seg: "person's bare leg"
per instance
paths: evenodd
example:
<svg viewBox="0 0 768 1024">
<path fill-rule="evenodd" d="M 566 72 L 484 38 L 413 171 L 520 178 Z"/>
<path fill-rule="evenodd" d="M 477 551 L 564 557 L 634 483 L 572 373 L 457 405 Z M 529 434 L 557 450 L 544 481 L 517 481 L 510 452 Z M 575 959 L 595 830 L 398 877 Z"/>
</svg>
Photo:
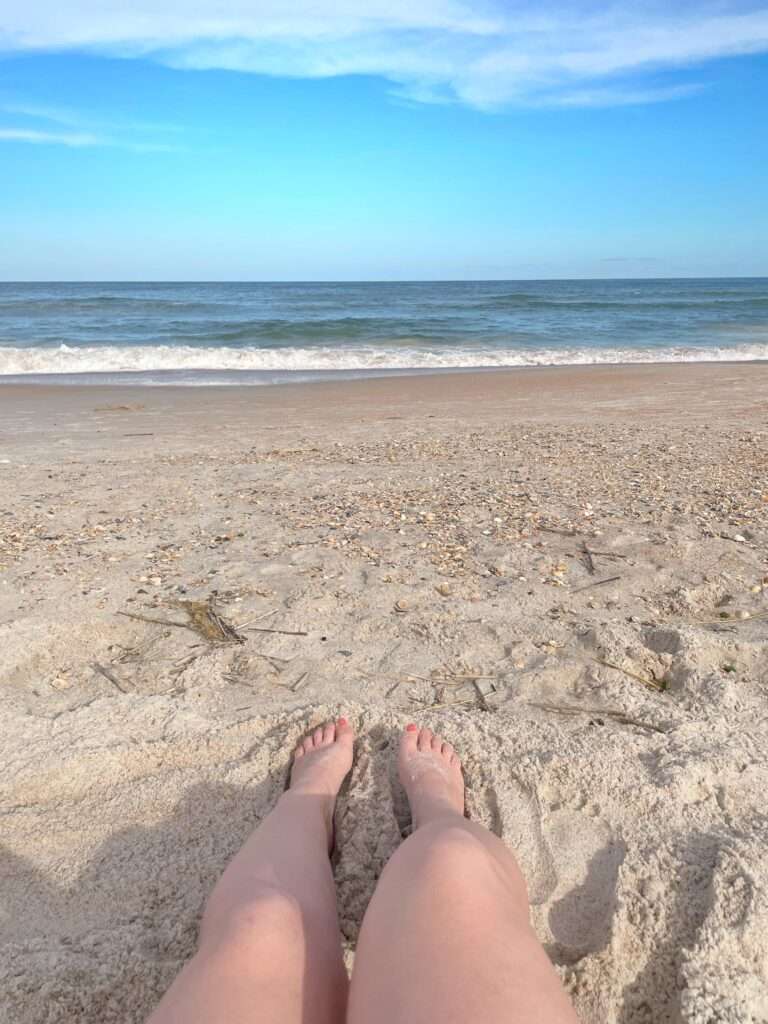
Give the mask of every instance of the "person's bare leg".
<svg viewBox="0 0 768 1024">
<path fill-rule="evenodd" d="M 334 802 L 340 786 L 352 765 L 353 736 L 351 727 L 342 719 L 314 730 L 296 748 L 290 787 L 225 870 L 207 903 L 202 920 L 198 950 L 170 988 L 147 1024 L 338 1024 L 343 1023 L 349 982 L 342 959 L 334 882 L 329 857 L 332 840 Z"/>
<path fill-rule="evenodd" d="M 384 870 L 362 925 L 352 978 L 348 1018 L 350 1024 L 478 1024 L 576 1024 L 577 1018 L 554 970 L 530 925 L 526 884 L 512 854 L 496 836 L 464 817 L 464 786 L 460 763 L 452 748 L 428 730 L 409 725 L 400 742 L 400 776 L 409 798 L 415 831 L 395 853 Z"/>
</svg>

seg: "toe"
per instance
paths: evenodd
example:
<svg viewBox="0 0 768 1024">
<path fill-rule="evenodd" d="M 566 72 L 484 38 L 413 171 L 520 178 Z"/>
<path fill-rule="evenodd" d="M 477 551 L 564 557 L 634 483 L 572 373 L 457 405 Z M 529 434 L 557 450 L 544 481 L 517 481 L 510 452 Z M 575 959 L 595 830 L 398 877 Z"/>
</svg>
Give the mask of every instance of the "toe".
<svg viewBox="0 0 768 1024">
<path fill-rule="evenodd" d="M 323 731 L 323 744 L 326 745 L 330 744 L 336 739 L 336 728 L 335 723 L 331 722 L 325 724 Z"/>
<path fill-rule="evenodd" d="M 321 726 L 315 729 L 312 735 L 312 740 L 315 747 L 320 746 L 323 740 L 323 727 Z"/>
<path fill-rule="evenodd" d="M 431 745 L 432 751 L 439 754 L 441 751 L 443 743 L 442 737 L 438 735 L 433 735 Z"/>
<path fill-rule="evenodd" d="M 442 742 L 441 753 L 446 760 L 450 761 L 454 753 L 453 748 L 446 742 Z"/>
<path fill-rule="evenodd" d="M 419 733 L 418 727 L 411 722 L 402 733 L 400 746 L 403 753 L 408 754 L 416 752 Z"/>
<path fill-rule="evenodd" d="M 304 750 L 301 743 L 294 749 L 294 758 L 299 758 L 303 756 Z"/>
<path fill-rule="evenodd" d="M 341 717 L 335 724 L 335 737 L 337 742 L 351 743 L 353 739 L 353 730 L 346 718 Z"/>
<path fill-rule="evenodd" d="M 427 752 L 431 751 L 432 733 L 428 728 L 423 728 L 419 734 L 418 745 L 419 752 Z"/>
<path fill-rule="evenodd" d="M 303 743 L 304 753 L 310 753 L 314 748 L 314 746 L 312 734 L 310 734 L 304 738 Z"/>
</svg>

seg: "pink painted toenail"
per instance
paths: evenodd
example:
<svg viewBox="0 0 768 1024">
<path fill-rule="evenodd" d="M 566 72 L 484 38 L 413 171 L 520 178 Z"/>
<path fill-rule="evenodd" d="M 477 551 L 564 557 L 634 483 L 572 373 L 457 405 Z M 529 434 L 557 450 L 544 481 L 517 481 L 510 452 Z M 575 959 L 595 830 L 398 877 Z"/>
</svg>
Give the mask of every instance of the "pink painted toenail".
<svg viewBox="0 0 768 1024">
<path fill-rule="evenodd" d="M 348 725 L 348 722 L 346 718 L 342 717 L 338 719 L 338 723 L 340 726 L 344 726 Z"/>
<path fill-rule="evenodd" d="M 411 723 L 406 726 L 407 731 L 411 732 L 416 731 L 418 730 L 418 726 L 413 723 Z"/>
</svg>

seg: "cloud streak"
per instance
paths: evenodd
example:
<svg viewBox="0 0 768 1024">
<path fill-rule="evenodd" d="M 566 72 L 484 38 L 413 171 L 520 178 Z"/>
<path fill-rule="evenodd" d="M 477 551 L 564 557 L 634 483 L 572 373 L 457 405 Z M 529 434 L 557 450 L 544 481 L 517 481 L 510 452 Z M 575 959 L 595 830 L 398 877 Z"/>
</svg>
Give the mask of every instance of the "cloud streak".
<svg viewBox="0 0 768 1024">
<path fill-rule="evenodd" d="M 25 122 L 33 121 L 32 127 L 26 123 L 22 125 L 0 125 L 0 141 L 41 145 L 59 145 L 71 148 L 111 147 L 138 153 L 175 151 L 177 147 L 166 143 L 142 139 L 134 132 L 135 138 L 129 138 L 103 130 L 105 126 L 96 124 L 76 111 L 67 109 L 46 107 L 17 102 L 0 103 L 0 112 L 23 118 Z M 142 126 L 149 130 L 154 126 Z M 38 127 L 42 120 L 44 127 Z"/>
<path fill-rule="evenodd" d="M 85 133 L 61 132 L 53 132 L 30 129 L 0 127 L 0 141 L 21 142 L 35 144 L 49 144 L 62 145 L 73 148 L 89 147 L 104 144 L 98 137 Z"/>
<path fill-rule="evenodd" d="M 699 87 L 697 82 L 665 84 L 663 74 L 722 58 L 768 51 L 768 6 L 736 0 L 679 0 L 673 5 L 654 0 L 597 5 L 593 0 L 546 0 L 534 5 L 531 0 L 332 0 L 213 0 L 167 0 L 159 12 L 155 0 L 134 0 L 130 10 L 115 0 L 75 0 L 65 5 L 49 0 L 6 0 L 0 20 L 0 50 L 15 52 L 73 50 L 127 58 L 142 57 L 184 69 L 220 69 L 304 78 L 322 78 L 343 75 L 375 75 L 392 82 L 398 93 L 418 102 L 458 102 L 484 109 L 514 106 L 600 106 L 667 101 L 689 95 Z"/>
</svg>

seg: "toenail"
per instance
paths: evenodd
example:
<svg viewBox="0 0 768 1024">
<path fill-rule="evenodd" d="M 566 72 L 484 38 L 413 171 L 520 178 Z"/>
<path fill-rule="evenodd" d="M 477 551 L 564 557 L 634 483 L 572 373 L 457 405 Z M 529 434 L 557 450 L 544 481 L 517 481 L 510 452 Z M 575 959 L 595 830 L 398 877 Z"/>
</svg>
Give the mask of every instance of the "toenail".
<svg viewBox="0 0 768 1024">
<path fill-rule="evenodd" d="M 338 719 L 338 723 L 340 726 L 344 726 L 348 725 L 348 722 L 346 718 L 342 717 Z"/>
<path fill-rule="evenodd" d="M 407 731 L 411 732 L 416 731 L 418 730 L 418 726 L 413 723 L 411 723 L 406 726 Z"/>
</svg>

